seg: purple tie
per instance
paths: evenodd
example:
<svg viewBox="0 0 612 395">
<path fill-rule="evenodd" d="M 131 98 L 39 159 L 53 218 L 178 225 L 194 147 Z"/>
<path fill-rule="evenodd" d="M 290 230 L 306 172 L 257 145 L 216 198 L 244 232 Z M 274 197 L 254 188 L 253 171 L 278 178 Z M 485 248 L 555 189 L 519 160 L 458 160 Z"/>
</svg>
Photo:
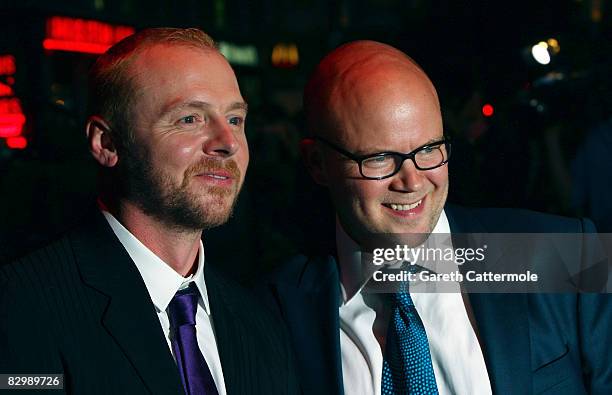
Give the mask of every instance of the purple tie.
<svg viewBox="0 0 612 395">
<path fill-rule="evenodd" d="M 195 318 L 199 294 L 196 286 L 192 281 L 188 288 L 178 291 L 171 301 L 168 307 L 168 313 L 170 324 L 171 342 L 184 388 L 187 395 L 218 395 L 214 380 L 197 343 L 195 324 Z"/>
</svg>

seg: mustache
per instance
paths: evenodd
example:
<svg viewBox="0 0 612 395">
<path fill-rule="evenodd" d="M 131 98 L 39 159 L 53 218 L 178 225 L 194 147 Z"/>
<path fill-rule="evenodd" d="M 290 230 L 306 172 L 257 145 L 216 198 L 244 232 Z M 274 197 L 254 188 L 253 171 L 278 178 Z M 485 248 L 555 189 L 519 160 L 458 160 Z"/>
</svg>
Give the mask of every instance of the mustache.
<svg viewBox="0 0 612 395">
<path fill-rule="evenodd" d="M 241 175 L 240 169 L 235 161 L 231 159 L 225 161 L 217 159 L 209 158 L 205 158 L 199 162 L 192 165 L 188 167 L 185 171 L 185 180 L 195 175 L 207 172 L 212 172 L 222 170 L 228 172 L 233 179 L 239 180 Z"/>
</svg>

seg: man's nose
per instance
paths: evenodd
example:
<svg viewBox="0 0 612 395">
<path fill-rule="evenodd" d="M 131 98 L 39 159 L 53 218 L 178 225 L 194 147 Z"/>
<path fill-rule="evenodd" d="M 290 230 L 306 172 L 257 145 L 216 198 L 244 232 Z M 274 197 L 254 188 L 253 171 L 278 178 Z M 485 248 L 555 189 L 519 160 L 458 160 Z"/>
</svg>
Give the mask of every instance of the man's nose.
<svg viewBox="0 0 612 395">
<path fill-rule="evenodd" d="M 221 118 L 219 119 L 215 119 L 210 127 L 210 136 L 206 141 L 203 148 L 205 153 L 211 156 L 229 157 L 235 154 L 238 150 L 240 148 L 238 139 L 234 130 L 227 122 L 226 118 Z"/>
<path fill-rule="evenodd" d="M 413 192 L 422 189 L 424 181 L 424 177 L 423 171 L 417 169 L 413 161 L 407 158 L 403 163 L 398 173 L 392 177 L 392 181 L 390 186 L 393 190 L 405 192 Z"/>
</svg>

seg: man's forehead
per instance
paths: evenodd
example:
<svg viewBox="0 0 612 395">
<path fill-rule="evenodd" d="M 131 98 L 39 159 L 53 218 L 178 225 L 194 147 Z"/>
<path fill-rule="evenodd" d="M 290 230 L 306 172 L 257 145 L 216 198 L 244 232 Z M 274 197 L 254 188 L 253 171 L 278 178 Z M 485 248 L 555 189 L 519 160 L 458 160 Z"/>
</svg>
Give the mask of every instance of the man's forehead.
<svg viewBox="0 0 612 395">
<path fill-rule="evenodd" d="M 401 73 L 408 77 L 428 79 L 426 75 L 412 59 L 398 50 L 385 44 L 371 41 L 358 41 L 341 46 L 332 52 L 324 58 L 318 66 L 311 81 L 315 85 L 320 89 L 324 86 L 333 86 L 349 80 L 357 80 L 365 78 L 378 70 Z"/>
<path fill-rule="evenodd" d="M 413 120 L 426 120 L 437 119 L 440 115 L 439 103 L 435 90 L 429 81 L 407 72 L 400 67 L 371 67 L 365 66 L 348 75 L 331 90 L 323 111 L 326 111 L 328 124 L 335 133 L 340 134 L 344 131 L 355 130 L 369 127 L 374 130 L 383 125 L 387 125 L 387 121 L 409 118 Z M 415 125 L 405 125 L 410 128 Z"/>
<path fill-rule="evenodd" d="M 180 80 L 181 84 L 190 84 L 194 87 L 206 83 L 209 89 L 219 88 L 224 89 L 228 95 L 235 90 L 236 95 L 240 96 L 238 84 L 234 73 L 230 65 L 220 53 L 214 49 L 204 48 L 181 44 L 155 44 L 136 55 L 129 66 L 128 75 L 135 93 L 155 87 L 165 86 L 169 91 L 174 90 L 178 92 L 183 92 L 183 85 L 175 85 L 176 80 Z M 236 89 L 227 90 L 229 86 Z"/>
<path fill-rule="evenodd" d="M 437 94 L 433 85 L 427 76 L 414 61 L 400 51 L 384 44 L 368 41 L 347 44 L 339 48 L 326 57 L 320 64 L 309 82 L 305 92 L 305 105 L 311 127 L 324 124 L 325 129 L 334 129 L 338 132 L 335 116 L 344 112 L 370 108 L 378 102 L 390 103 L 392 99 L 396 99 L 395 103 L 417 100 L 426 100 L 439 111 Z"/>
<path fill-rule="evenodd" d="M 156 43 L 137 50 L 133 55 L 129 63 L 129 68 L 132 73 L 137 73 L 148 70 L 157 69 L 164 70 L 173 68 L 169 65 L 169 61 L 188 56 L 201 56 L 210 57 L 210 61 L 216 61 L 215 57 L 223 57 L 213 48 L 198 47 L 182 43 Z"/>
<path fill-rule="evenodd" d="M 331 88 L 329 99 L 343 102 L 350 102 L 352 98 L 371 98 L 378 95 L 383 96 L 389 95 L 409 97 L 416 97 L 426 95 L 430 95 L 437 98 L 437 94 L 433 85 L 425 74 L 420 68 L 407 60 L 376 55 L 357 63 L 352 63 L 345 69 L 343 73 L 332 77 L 327 82 Z"/>
</svg>

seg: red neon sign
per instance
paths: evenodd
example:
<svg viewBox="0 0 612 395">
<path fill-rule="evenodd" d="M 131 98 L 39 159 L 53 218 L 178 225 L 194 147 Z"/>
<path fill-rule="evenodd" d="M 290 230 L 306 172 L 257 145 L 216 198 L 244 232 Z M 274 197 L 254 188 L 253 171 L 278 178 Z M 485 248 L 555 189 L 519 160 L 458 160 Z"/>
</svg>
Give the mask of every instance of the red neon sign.
<svg viewBox="0 0 612 395">
<path fill-rule="evenodd" d="M 0 83 L 0 138 L 6 138 L 6 143 L 9 148 L 16 149 L 24 149 L 27 145 L 27 141 L 22 135 L 26 119 L 22 111 L 21 104 L 18 98 L 14 97 L 14 91 L 11 86 L 14 82 L 14 75 L 16 71 L 16 63 L 13 55 L 0 55 L 0 76 L 5 76 L 6 83 Z"/>
<path fill-rule="evenodd" d="M 11 86 L 14 81 L 13 75 L 16 71 L 16 66 L 15 59 L 13 55 L 0 55 L 0 76 L 5 76 L 6 84 L 1 82 L 0 83 L 0 96 L 6 97 L 7 96 L 13 96 L 14 94 L 13 90 Z"/>
<path fill-rule="evenodd" d="M 13 96 L 14 94 L 12 87 L 6 84 L 4 84 L 0 82 L 0 97 Z"/>
<path fill-rule="evenodd" d="M 5 99 L 0 99 L 0 138 L 14 137 L 21 135 L 26 119 L 22 111 L 20 102 L 18 98 L 7 98 Z"/>
<path fill-rule="evenodd" d="M 27 141 L 25 137 L 21 136 L 16 136 L 18 137 L 11 137 L 6 139 L 6 143 L 9 148 L 14 149 L 23 149 L 27 147 Z"/>
<path fill-rule="evenodd" d="M 14 56 L 10 55 L 0 55 L 0 75 L 11 75 L 15 73 L 16 71 L 16 67 L 15 60 Z"/>
<path fill-rule="evenodd" d="M 46 32 L 46 36 L 43 42 L 43 47 L 48 50 L 56 50 L 85 53 L 98 54 L 105 52 L 108 48 L 122 39 L 134 33 L 134 28 L 127 26 L 117 26 L 93 20 L 54 16 L 47 19 Z"/>
<path fill-rule="evenodd" d="M 22 113 L 22 110 L 20 102 L 18 98 L 12 97 L 14 98 L 10 98 L 0 99 L 0 115 L 9 114 L 17 114 Z"/>
<path fill-rule="evenodd" d="M 26 119 L 23 114 L 0 114 L 0 138 L 15 137 L 20 135 L 22 131 Z"/>
</svg>

